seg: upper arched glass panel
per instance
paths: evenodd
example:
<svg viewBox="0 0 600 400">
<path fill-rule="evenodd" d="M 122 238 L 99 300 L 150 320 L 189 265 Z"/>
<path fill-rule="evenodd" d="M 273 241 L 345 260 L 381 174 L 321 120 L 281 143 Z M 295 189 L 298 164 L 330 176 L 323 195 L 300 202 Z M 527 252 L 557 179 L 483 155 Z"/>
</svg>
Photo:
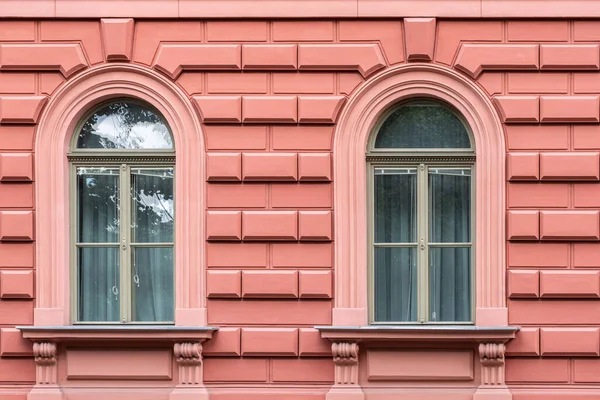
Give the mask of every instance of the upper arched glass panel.
<svg viewBox="0 0 600 400">
<path fill-rule="evenodd" d="M 380 149 L 471 149 L 471 143 L 469 134 L 464 124 L 450 108 L 440 103 L 432 101 L 412 101 L 402 105 L 391 112 L 380 127 L 375 140 L 374 147 Z"/>
<path fill-rule="evenodd" d="M 79 149 L 150 150 L 173 150 L 173 141 L 170 131 L 161 115 L 149 107 L 130 101 L 119 101 L 103 105 L 90 115 L 83 123 L 79 131 L 76 146 Z"/>
</svg>

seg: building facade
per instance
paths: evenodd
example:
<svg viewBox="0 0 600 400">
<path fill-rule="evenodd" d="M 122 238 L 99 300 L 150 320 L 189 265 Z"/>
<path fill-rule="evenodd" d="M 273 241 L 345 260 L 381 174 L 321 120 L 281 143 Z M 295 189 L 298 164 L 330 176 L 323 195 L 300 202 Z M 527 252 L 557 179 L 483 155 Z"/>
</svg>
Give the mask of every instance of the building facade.
<svg viewBox="0 0 600 400">
<path fill-rule="evenodd" d="M 0 0 L 0 400 L 256 400 L 511 400 L 600 400 L 600 1 L 477 0 L 123 0 Z"/>
</svg>

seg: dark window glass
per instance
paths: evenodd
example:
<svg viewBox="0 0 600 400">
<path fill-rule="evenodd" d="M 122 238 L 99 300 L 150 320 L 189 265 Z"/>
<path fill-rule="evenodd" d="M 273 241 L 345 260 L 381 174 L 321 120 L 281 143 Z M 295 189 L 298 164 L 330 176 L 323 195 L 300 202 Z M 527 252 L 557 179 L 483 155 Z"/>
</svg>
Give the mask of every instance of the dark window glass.
<svg viewBox="0 0 600 400">
<path fill-rule="evenodd" d="M 464 125 L 454 113 L 446 106 L 433 102 L 421 102 L 403 105 L 389 115 L 379 129 L 375 143 L 375 148 L 414 149 L 467 149 L 471 147 L 469 135 Z"/>
</svg>

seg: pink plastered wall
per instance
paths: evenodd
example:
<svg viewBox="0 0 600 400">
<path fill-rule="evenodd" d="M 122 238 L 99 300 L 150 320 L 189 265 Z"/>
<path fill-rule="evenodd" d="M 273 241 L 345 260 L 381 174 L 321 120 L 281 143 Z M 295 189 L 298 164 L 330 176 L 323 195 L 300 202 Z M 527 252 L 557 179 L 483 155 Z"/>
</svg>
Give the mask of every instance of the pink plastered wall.
<svg viewBox="0 0 600 400">
<path fill-rule="evenodd" d="M 313 326 L 335 324 L 336 311 L 344 309 L 336 295 L 366 281 L 366 276 L 349 277 L 335 255 L 345 254 L 339 243 L 351 230 L 353 216 L 335 208 L 340 168 L 334 150 L 341 119 L 363 89 L 383 76 L 408 73 L 414 65 L 427 65 L 466 81 L 490 104 L 490 115 L 501 123 L 506 158 L 493 163 L 506 177 L 497 189 L 507 197 L 486 204 L 506 219 L 505 234 L 478 231 L 478 236 L 501 238 L 499 258 L 482 258 L 482 263 L 499 263 L 488 283 L 501 298 L 481 295 L 481 307 L 508 309 L 507 323 L 522 328 L 506 346 L 505 381 L 514 400 L 573 399 L 592 400 L 600 387 L 600 21 L 459 20 L 427 18 L 380 20 L 147 20 L 115 19 L 0 21 L 0 400 L 24 400 L 37 381 L 32 344 L 14 325 L 68 324 L 68 301 L 59 278 L 68 278 L 67 253 L 54 250 L 67 246 L 68 235 L 55 235 L 53 215 L 37 215 L 48 199 L 68 207 L 67 195 L 42 189 L 49 184 L 38 180 L 35 172 L 55 168 L 39 162 L 66 164 L 66 154 L 43 154 L 47 124 L 76 87 L 121 77 L 146 86 L 145 99 L 164 112 L 173 125 L 178 154 L 178 172 L 201 160 L 203 164 L 187 174 L 187 185 L 177 189 L 178 201 L 197 209 L 180 235 L 196 238 L 181 255 L 197 262 L 178 264 L 177 271 L 192 280 L 178 282 L 176 325 L 208 325 L 220 328 L 203 346 L 203 385 L 213 400 L 266 399 L 323 400 L 338 381 L 330 343 Z M 357 380 L 366 399 L 471 399 L 483 380 L 478 349 L 413 342 L 361 348 Z M 57 374 L 65 399 L 111 398 L 116 388 L 127 388 L 120 397 L 167 399 L 182 374 L 169 346 L 113 346 L 96 338 L 87 345 L 59 346 Z M 63 121 L 55 143 L 68 143 L 67 129 L 77 121 Z M 170 91 L 173 101 L 159 102 L 161 86 Z M 109 395 L 84 390 L 99 387 L 114 391 Z M 335 231 L 342 217 L 349 231 Z M 131 83 L 124 93 L 136 93 Z M 364 188 L 352 196 L 365 197 Z M 116 83 L 109 93 L 119 94 Z"/>
</svg>

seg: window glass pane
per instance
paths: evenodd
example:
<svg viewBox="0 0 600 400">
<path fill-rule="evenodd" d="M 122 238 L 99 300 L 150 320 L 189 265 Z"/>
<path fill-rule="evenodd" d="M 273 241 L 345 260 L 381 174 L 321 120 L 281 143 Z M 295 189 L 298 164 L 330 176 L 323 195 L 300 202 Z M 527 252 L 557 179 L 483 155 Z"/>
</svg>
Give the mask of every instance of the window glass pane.
<svg viewBox="0 0 600 400">
<path fill-rule="evenodd" d="M 80 243 L 116 243 L 119 239 L 119 170 L 107 168 L 77 168 L 78 232 L 77 236 Z"/>
<path fill-rule="evenodd" d="M 153 169 L 131 168 L 132 228 L 132 243 L 173 243 L 174 208 L 173 193 L 173 168 L 157 168 Z"/>
<path fill-rule="evenodd" d="M 132 279 L 132 291 L 133 297 L 132 301 L 133 321 L 174 322 L 174 290 L 173 247 L 139 247 L 134 249 L 133 256 Z"/>
<path fill-rule="evenodd" d="M 463 124 L 451 110 L 443 105 L 433 102 L 422 102 L 420 103 L 409 103 L 395 110 L 384 122 L 378 132 L 375 143 L 375 148 L 455 148 L 467 149 L 471 147 L 469 135 Z"/>
<path fill-rule="evenodd" d="M 429 317 L 432 322 L 442 321 L 447 322 L 466 322 L 471 321 L 471 247 L 456 248 L 448 247 L 431 247 L 429 253 Z"/>
<path fill-rule="evenodd" d="M 374 251 L 375 265 L 374 283 L 375 313 L 375 322 L 405 322 L 417 320 L 417 259 L 416 248 L 380 247 L 376 247 Z"/>
<path fill-rule="evenodd" d="M 433 168 L 429 167 L 429 243 L 468 243 L 471 239 L 471 168 Z"/>
<path fill-rule="evenodd" d="M 119 248 L 115 247 L 90 247 L 78 248 L 78 320 L 99 322 L 112 321 L 119 321 L 120 315 L 120 295 Z"/>
<path fill-rule="evenodd" d="M 374 229 L 374 235 L 375 243 L 416 243 L 417 220 L 416 213 L 417 202 L 416 198 L 417 192 L 417 170 L 413 168 L 376 168 L 375 173 L 374 186 L 374 210 L 375 214 Z"/>
<path fill-rule="evenodd" d="M 172 136 L 162 119 L 155 111 L 135 103 L 126 102 L 110 103 L 99 109 L 85 121 L 78 135 L 77 148 L 86 149 L 173 149 Z"/>
</svg>

